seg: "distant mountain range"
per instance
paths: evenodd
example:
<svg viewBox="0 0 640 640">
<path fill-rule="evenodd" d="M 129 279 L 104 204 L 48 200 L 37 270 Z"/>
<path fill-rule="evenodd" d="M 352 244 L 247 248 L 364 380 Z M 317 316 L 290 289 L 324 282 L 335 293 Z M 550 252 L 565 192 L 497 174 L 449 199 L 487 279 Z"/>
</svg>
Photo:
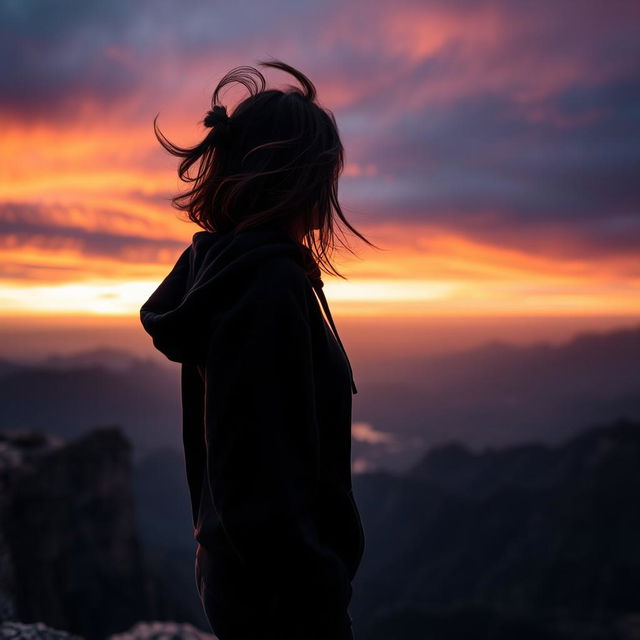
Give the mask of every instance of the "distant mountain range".
<svg viewBox="0 0 640 640">
<path fill-rule="evenodd" d="M 388 382 L 368 385 L 362 384 L 356 403 L 356 419 L 371 423 L 378 431 L 394 433 L 396 444 L 411 443 L 411 447 L 398 447 L 387 456 L 385 444 L 356 446 L 355 452 L 375 457 L 380 466 L 398 470 L 409 468 L 423 449 L 455 439 L 478 450 L 487 445 L 509 445 L 527 441 L 559 443 L 586 425 L 602 423 L 621 417 L 640 419 L 640 326 L 603 333 L 584 333 L 561 345 L 536 344 L 532 346 L 515 346 L 496 341 L 474 349 L 435 357 L 419 357 L 399 362 Z"/>
<path fill-rule="evenodd" d="M 94 427 L 120 425 L 134 443 L 136 458 L 157 448 L 168 446 L 178 450 L 182 447 L 179 365 L 172 363 L 162 365 L 151 359 L 139 359 L 119 350 L 101 349 L 68 356 L 47 357 L 40 363 L 27 365 L 7 360 L 0 360 L 0 428 L 28 428 L 45 431 L 65 437 L 75 437 Z"/>
<path fill-rule="evenodd" d="M 640 421 L 621 420 L 608 425 L 588 428 L 556 448 L 534 443 L 476 453 L 455 442 L 432 449 L 406 474 L 366 473 L 354 478 L 354 494 L 361 510 L 366 534 L 366 550 L 354 588 L 352 615 L 365 640 L 382 640 L 387 638 L 449 640 L 482 638 L 547 640 L 553 638 L 609 640 L 638 637 L 640 601 Z"/>
<path fill-rule="evenodd" d="M 484 446 L 515 444 L 526 441 L 559 442 L 584 426 L 623 417 L 640 418 L 640 327 L 603 333 L 584 333 L 561 345 L 537 344 L 525 347 L 493 342 L 475 349 L 444 355 L 400 360 L 390 369 L 387 381 L 367 381 L 366 371 L 360 376 L 359 393 L 354 398 L 354 420 L 385 436 L 373 440 L 354 433 L 353 455 L 363 469 L 382 468 L 398 471 L 409 468 L 422 450 L 455 438 L 477 450 Z M 153 358 L 141 359 L 121 350 L 99 349 L 66 356 L 51 356 L 34 365 L 0 359 L 0 427 L 25 427 L 41 429 L 67 437 L 76 436 L 92 426 L 119 424 L 134 442 L 137 457 L 161 447 L 181 448 L 181 413 L 178 364 Z"/>
<path fill-rule="evenodd" d="M 153 364 L 155 360 L 135 358 L 131 353 L 121 349 L 107 348 L 103 347 L 67 355 L 56 354 L 45 357 L 41 362 L 41 366 L 45 368 L 66 371 L 91 367 L 98 367 L 106 369 L 113 372 L 124 372 L 143 363 L 148 364 Z"/>
</svg>

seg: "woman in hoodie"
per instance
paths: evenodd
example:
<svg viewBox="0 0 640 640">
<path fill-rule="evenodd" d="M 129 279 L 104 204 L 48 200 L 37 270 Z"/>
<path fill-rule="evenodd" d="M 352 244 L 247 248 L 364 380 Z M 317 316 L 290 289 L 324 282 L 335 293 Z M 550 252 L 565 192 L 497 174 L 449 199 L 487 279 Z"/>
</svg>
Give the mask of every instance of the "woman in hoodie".
<svg viewBox="0 0 640 640">
<path fill-rule="evenodd" d="M 179 177 L 194 186 L 172 202 L 200 227 L 170 272 L 140 310 L 141 322 L 156 346 L 169 360 L 180 362 L 185 461 L 196 542 L 195 581 L 209 624 L 220 640 L 345 640 L 353 638 L 348 608 L 352 594 L 352 582 L 363 556 L 365 537 L 351 485 L 351 396 L 357 392 L 350 364 L 323 293 L 320 265 L 341 278 L 326 256 L 335 245 L 334 216 L 372 247 L 345 219 L 337 198 L 337 182 L 343 168 L 343 149 L 333 114 L 317 104 L 315 87 L 303 73 L 280 61 L 259 63 L 292 74 L 302 86 L 286 92 L 267 88 L 263 75 L 253 67 L 237 67 L 225 75 L 213 93 L 212 107 L 202 123 L 211 130 L 197 146 L 186 148 L 175 146 L 154 128 L 163 148 L 181 159 Z M 229 116 L 217 97 L 223 87 L 234 82 L 242 84 L 250 93 Z M 189 175 L 190 168 L 198 164 L 197 175 Z"/>
</svg>

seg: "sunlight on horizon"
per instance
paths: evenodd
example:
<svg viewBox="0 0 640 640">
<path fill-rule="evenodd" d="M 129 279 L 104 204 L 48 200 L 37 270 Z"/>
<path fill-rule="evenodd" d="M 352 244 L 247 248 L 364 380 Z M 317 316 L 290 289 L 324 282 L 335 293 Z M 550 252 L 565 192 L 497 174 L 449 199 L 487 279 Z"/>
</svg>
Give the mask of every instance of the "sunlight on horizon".
<svg viewBox="0 0 640 640">
<path fill-rule="evenodd" d="M 574 283 L 572 294 L 559 284 L 557 293 L 550 284 L 527 287 L 521 283 L 458 281 L 439 281 L 394 279 L 366 280 L 350 279 L 346 282 L 325 279 L 324 291 L 336 316 L 372 316 L 391 317 L 449 315 L 491 316 L 504 314 L 518 316 L 555 315 L 601 315 L 603 311 L 601 296 L 592 292 L 590 285 Z M 22 286 L 5 284 L 0 291 L 1 318 L 25 315 L 88 316 L 126 316 L 137 315 L 140 307 L 159 285 L 159 281 L 152 280 L 122 282 L 105 280 L 89 280 L 79 283 Z M 607 296 L 607 314 L 624 316 L 633 315 L 638 298 L 633 291 L 614 294 L 608 291 L 601 294 Z"/>
</svg>

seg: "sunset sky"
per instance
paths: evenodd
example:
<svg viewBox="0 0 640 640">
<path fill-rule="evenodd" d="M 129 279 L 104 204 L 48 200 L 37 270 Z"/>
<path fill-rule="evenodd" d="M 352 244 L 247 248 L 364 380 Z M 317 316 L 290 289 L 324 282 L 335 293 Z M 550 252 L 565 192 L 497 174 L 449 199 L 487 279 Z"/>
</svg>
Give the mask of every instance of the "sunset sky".
<svg viewBox="0 0 640 640">
<path fill-rule="evenodd" d="M 358 257 L 342 251 L 335 263 L 348 280 L 324 277 L 332 308 L 341 316 L 635 316 L 640 308 L 640 143 L 640 2 L 524 1 L 273 2 L 135 1 L 48 2 L 0 0 L 2 175 L 0 186 L 0 314 L 5 318 L 47 316 L 137 316 L 138 310 L 198 229 L 170 207 L 169 198 L 183 187 L 176 177 L 176 161 L 161 148 L 152 131 L 153 116 L 170 140 L 186 146 L 205 135 L 202 123 L 214 87 L 227 70 L 274 56 L 303 70 L 316 84 L 321 104 L 334 112 L 346 151 L 346 166 L 338 192 L 350 222 L 383 250 L 370 249 L 355 237 L 350 243 Z M 271 85 L 282 88 L 294 80 L 279 72 L 261 68 Z M 229 110 L 245 94 L 228 92 L 222 98 Z"/>
</svg>

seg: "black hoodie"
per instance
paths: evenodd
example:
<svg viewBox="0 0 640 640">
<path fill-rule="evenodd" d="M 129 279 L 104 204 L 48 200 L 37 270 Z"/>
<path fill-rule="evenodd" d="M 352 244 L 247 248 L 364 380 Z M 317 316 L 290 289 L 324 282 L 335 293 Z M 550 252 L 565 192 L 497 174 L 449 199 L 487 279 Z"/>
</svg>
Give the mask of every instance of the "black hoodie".
<svg viewBox="0 0 640 640">
<path fill-rule="evenodd" d="M 196 580 L 212 629 L 223 640 L 269 637 L 300 640 L 348 638 L 351 619 L 346 610 L 352 595 L 351 584 L 364 552 L 364 533 L 351 486 L 351 423 L 352 393 L 357 393 L 350 365 L 323 293 L 319 269 L 308 248 L 278 230 L 253 230 L 236 233 L 197 232 L 177 263 L 140 310 L 141 321 L 156 347 L 170 360 L 182 363 L 183 443 L 197 549 Z"/>
</svg>

